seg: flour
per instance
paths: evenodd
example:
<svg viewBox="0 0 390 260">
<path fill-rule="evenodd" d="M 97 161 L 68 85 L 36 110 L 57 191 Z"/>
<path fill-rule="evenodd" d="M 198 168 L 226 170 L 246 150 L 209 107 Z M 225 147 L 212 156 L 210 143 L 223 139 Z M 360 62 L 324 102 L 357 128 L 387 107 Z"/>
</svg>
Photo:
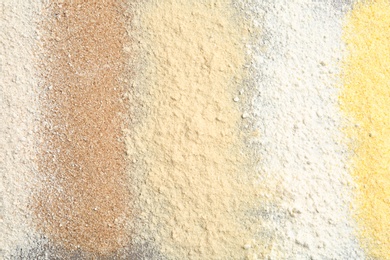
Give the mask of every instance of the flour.
<svg viewBox="0 0 390 260">
<path fill-rule="evenodd" d="M 241 259 L 252 256 L 253 234 L 251 227 L 256 226 L 256 218 L 246 222 L 245 214 L 249 211 L 257 197 L 255 185 L 249 180 L 251 172 L 246 169 L 247 159 L 241 151 L 243 147 L 238 126 L 243 117 L 234 98 L 238 91 L 237 85 L 242 77 L 245 58 L 242 37 L 245 30 L 236 24 L 233 19 L 233 10 L 230 5 L 221 0 L 203 1 L 169 0 L 165 1 L 152 1 L 143 7 L 140 21 L 144 34 L 140 41 L 143 55 L 148 63 L 142 73 L 140 84 L 149 91 L 144 99 L 148 112 L 140 129 L 129 132 L 128 142 L 129 146 L 128 152 L 131 157 L 137 156 L 143 164 L 145 179 L 136 186 L 141 221 L 137 229 L 138 236 L 137 243 L 144 241 L 151 243 L 168 259 Z"/>
<path fill-rule="evenodd" d="M 42 1 L 55 4 L 57 8 L 44 10 L 41 1 L 3 0 L 0 4 L 0 180 L 0 259 L 87 259 L 91 258 L 142 259 L 365 259 L 354 232 L 356 226 L 350 209 L 356 185 L 345 166 L 352 153 L 345 144 L 346 137 L 340 130 L 345 124 L 338 106 L 340 61 L 343 57 L 342 18 L 352 0 L 240 0 L 232 1 L 216 0 L 176 0 L 120 1 L 122 8 L 106 7 L 115 1 L 84 1 L 80 0 Z M 367 200 L 367 209 L 361 214 L 367 237 L 377 235 L 382 247 L 371 247 L 373 255 L 387 257 L 388 236 L 381 226 L 388 224 L 386 207 L 372 213 L 370 207 L 381 197 L 381 206 L 387 207 L 386 193 L 376 192 L 376 185 L 365 186 L 367 194 L 376 194 L 374 200 Z M 35 164 L 34 149 L 39 133 L 37 118 L 41 112 L 48 112 L 46 118 L 55 123 L 56 131 L 46 130 L 46 140 L 56 148 L 71 151 L 71 156 L 60 151 L 46 150 L 51 157 L 42 156 L 40 168 Z M 365 146 L 372 144 L 369 126 L 378 132 L 388 120 L 387 99 L 381 99 L 373 111 L 382 122 L 356 116 L 354 109 L 346 110 L 366 124 L 362 132 Z M 388 79 L 355 98 L 353 86 L 349 90 L 349 103 L 361 108 L 359 102 L 371 98 L 373 103 L 387 88 Z M 40 64 L 48 68 L 45 85 L 38 85 L 34 68 L 39 43 L 52 48 Z M 50 110 L 38 111 L 37 97 L 42 97 L 42 91 L 52 90 L 45 108 L 54 103 L 65 108 L 56 118 Z M 54 20 L 47 24 L 47 35 L 36 35 L 36 19 L 46 15 Z M 355 66 L 349 66 L 350 80 L 359 82 L 361 76 L 371 82 L 379 79 L 375 74 L 353 74 Z M 389 53 L 385 48 L 369 69 L 379 70 L 388 59 L 381 61 Z M 352 33 L 361 45 L 366 46 L 371 37 Z M 76 157 L 86 171 L 69 171 Z M 56 168 L 62 169 L 56 180 L 63 178 L 62 185 L 49 179 Z M 378 136 L 378 147 L 388 149 L 387 138 Z M 83 142 L 88 138 L 99 147 L 91 150 Z M 72 136 L 71 140 L 52 142 L 56 136 Z M 382 32 L 365 28 L 379 40 Z M 41 202 L 31 211 L 31 197 Z M 371 163 L 358 172 L 365 174 Z M 377 12 L 388 17 L 379 5 Z M 57 156 L 62 163 L 49 162 Z M 135 18 L 122 20 L 120 14 Z M 120 124 L 127 125 L 122 135 Z M 125 162 L 120 160 L 126 148 Z M 96 82 L 96 89 L 87 88 Z M 358 114 L 365 114 L 366 107 Z M 382 222 L 376 220 L 377 213 Z"/>
<path fill-rule="evenodd" d="M 263 233 L 269 240 L 269 257 L 276 259 L 359 259 L 363 257 L 353 231 L 354 224 L 350 216 L 351 190 L 353 185 L 345 167 L 347 148 L 340 142 L 343 137 L 339 129 L 341 125 L 340 111 L 337 107 L 338 64 L 341 57 L 343 48 L 341 38 L 341 14 L 332 5 L 317 1 L 292 1 L 279 0 L 271 1 L 253 2 L 248 9 L 259 14 L 256 22 L 261 23 L 263 18 L 265 32 L 249 51 L 254 53 L 251 70 L 255 78 L 254 86 L 256 91 L 253 101 L 253 115 L 254 129 L 259 131 L 259 137 L 253 140 L 252 146 L 257 150 L 259 159 L 260 179 L 272 186 L 273 193 L 280 196 L 279 202 L 269 203 L 261 208 L 265 213 L 263 217 L 268 227 Z"/>
<path fill-rule="evenodd" d="M 389 162 L 390 154 L 390 115 L 389 111 L 390 97 L 390 91 L 389 87 L 390 73 L 388 68 L 390 39 L 389 35 L 390 16 L 390 1 L 380 0 L 357 4 L 347 17 L 344 29 L 344 39 L 347 44 L 348 53 L 343 62 L 343 85 L 340 101 L 343 111 L 351 123 L 345 128 L 348 136 L 351 140 L 350 148 L 354 151 L 354 155 L 351 159 L 351 173 L 357 182 L 359 189 L 355 203 L 357 207 L 356 213 L 356 219 L 359 224 L 361 243 L 371 256 L 381 259 L 390 259 L 390 177 L 389 172 L 390 166 Z"/>
<path fill-rule="evenodd" d="M 128 58 L 123 51 L 124 44 L 128 41 L 124 25 L 126 21 L 123 10 L 122 1 L 111 1 L 107 3 L 98 1 L 64 0 L 61 4 L 53 3 L 46 6 L 41 25 L 43 58 L 38 61 L 42 85 L 40 99 L 40 134 L 36 136 L 41 142 L 37 149 L 37 163 L 41 185 L 32 199 L 35 225 L 53 244 L 66 250 L 88 252 L 94 257 L 107 256 L 128 245 L 130 234 L 123 225 L 131 216 L 131 196 L 128 188 L 129 182 L 125 175 L 127 164 L 125 156 L 125 145 L 121 126 L 127 121 L 127 104 L 123 103 L 124 87 L 121 78 L 123 74 L 132 74 L 123 66 Z"/>
<path fill-rule="evenodd" d="M 0 68 L 1 72 L 0 83 L 0 184 L 0 259 L 7 259 L 12 258 L 13 252 L 18 248 L 24 248 L 30 243 L 34 233 L 29 226 L 30 218 L 27 208 L 29 193 L 36 171 L 33 162 L 33 138 L 36 110 L 36 96 L 37 82 L 34 77 L 33 54 L 33 47 L 37 39 L 34 17 L 40 12 L 40 1 L 23 1 L 3 0 L 0 4 L 0 25 L 1 29 L 0 36 Z"/>
</svg>

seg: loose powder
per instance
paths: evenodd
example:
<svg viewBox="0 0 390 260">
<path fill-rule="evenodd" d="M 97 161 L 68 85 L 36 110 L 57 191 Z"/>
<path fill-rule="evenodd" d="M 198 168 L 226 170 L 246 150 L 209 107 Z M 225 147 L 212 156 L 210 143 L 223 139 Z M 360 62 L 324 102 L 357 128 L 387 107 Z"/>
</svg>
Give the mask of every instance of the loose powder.
<svg viewBox="0 0 390 260">
<path fill-rule="evenodd" d="M 254 119 L 254 127 L 260 133 L 253 143 L 253 149 L 257 150 L 262 181 L 269 187 L 270 195 L 281 199 L 259 205 L 260 216 L 265 224 L 263 233 L 270 252 L 268 256 L 272 259 L 359 259 L 363 257 L 353 231 L 354 223 L 350 216 L 349 205 L 351 198 L 351 180 L 345 167 L 347 147 L 342 144 L 341 117 L 337 104 L 338 98 L 338 61 L 342 56 L 342 15 L 339 11 L 342 6 L 332 6 L 329 1 L 267 0 L 253 2 L 252 9 L 258 16 L 255 21 L 263 26 L 263 33 L 261 38 L 251 46 L 252 57 L 251 66 L 251 74 L 254 79 L 254 111 L 248 115 Z"/>
<path fill-rule="evenodd" d="M 146 173 L 144 181 L 138 184 L 140 212 L 139 241 L 154 241 L 154 246 L 165 256 L 170 259 L 241 259 L 251 254 L 249 249 L 252 245 L 252 234 L 251 225 L 256 225 L 256 221 L 245 221 L 245 212 L 256 197 L 255 188 L 245 170 L 247 160 L 241 150 L 243 144 L 240 140 L 238 123 L 241 118 L 238 107 L 233 100 L 237 85 L 242 75 L 245 55 L 241 40 L 243 31 L 233 19 L 235 10 L 225 1 L 216 0 L 208 1 L 166 0 L 168 1 L 150 1 L 142 9 L 138 18 L 144 33 L 139 40 L 146 64 L 138 83 L 149 90 L 143 102 L 149 112 L 142 126 L 135 130 L 137 138 L 128 138 L 128 154 L 142 158 Z"/>
<path fill-rule="evenodd" d="M 344 30 L 344 38 L 347 45 L 348 55 L 344 61 L 344 87 L 341 97 L 342 107 L 347 117 L 353 119 L 353 125 L 346 130 L 353 142 L 351 147 L 355 152 L 351 173 L 355 176 L 360 191 L 358 195 L 356 203 L 358 207 L 356 218 L 361 227 L 360 231 L 363 244 L 373 256 L 379 259 L 390 259 L 390 149 L 390 112 L 389 108 L 390 100 L 390 89 L 389 85 L 390 77 L 390 3 L 386 0 L 379 0 L 357 4 L 349 15 Z"/>
<path fill-rule="evenodd" d="M 30 216 L 28 209 L 29 191 L 33 183 L 35 170 L 34 161 L 34 148 L 34 126 L 37 110 L 36 95 L 37 81 L 34 75 L 34 46 L 38 39 L 36 31 L 36 19 L 41 7 L 40 1 L 25 1 L 3 0 L 0 3 L 0 94 L 0 259 L 17 259 L 12 256 L 17 249 L 27 247 L 35 235 L 30 225 Z"/>
<path fill-rule="evenodd" d="M 71 251 L 78 250 L 99 254 L 108 254 L 117 250 L 129 243 L 129 235 L 124 222 L 131 219 L 129 183 L 124 174 L 126 169 L 125 146 L 121 126 L 126 120 L 124 115 L 127 109 L 121 98 L 124 92 L 120 79 L 125 70 L 125 56 L 123 52 L 123 46 L 126 40 L 125 18 L 121 1 L 98 1 L 64 0 L 51 2 L 46 8 L 42 24 L 42 39 L 43 51 L 41 65 L 42 76 L 41 103 L 41 131 L 38 163 L 41 181 L 40 189 L 34 199 L 35 222 L 39 230 L 55 244 Z"/>
<path fill-rule="evenodd" d="M 180 0 L 116 1 L 49 0 L 44 8 L 40 2 L 2 0 L 0 4 L 1 25 L 0 40 L 1 71 L 0 106 L 0 184 L 0 259 L 114 259 L 118 258 L 141 259 L 365 259 L 353 230 L 355 225 L 348 208 L 354 183 L 349 177 L 346 165 L 348 150 L 343 141 L 341 112 L 337 105 L 339 64 L 343 52 L 341 8 L 351 1 L 281 0 Z M 355 154 L 350 170 L 358 185 L 356 220 L 360 225 L 361 243 L 371 257 L 389 259 L 390 237 L 390 179 L 389 174 L 390 120 L 389 103 L 390 3 L 386 0 L 376 0 L 357 4 L 347 18 L 343 33 L 348 53 L 343 62 L 343 87 L 340 100 L 344 114 L 353 121 L 345 130 Z M 34 15 L 41 11 L 40 36 L 35 32 Z M 39 56 L 39 82 L 34 73 L 34 55 Z M 259 26 L 264 32 L 250 42 L 244 37 L 252 37 Z M 256 28 L 244 26 L 243 20 L 250 21 Z M 37 40 L 43 45 L 33 48 Z M 38 147 L 34 158 L 34 141 Z"/>
</svg>

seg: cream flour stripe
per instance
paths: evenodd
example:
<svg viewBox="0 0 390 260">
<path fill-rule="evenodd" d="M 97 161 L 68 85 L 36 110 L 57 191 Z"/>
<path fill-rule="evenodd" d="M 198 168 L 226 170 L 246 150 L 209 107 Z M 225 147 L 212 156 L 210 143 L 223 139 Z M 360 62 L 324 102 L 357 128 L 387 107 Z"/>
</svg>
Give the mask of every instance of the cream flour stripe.
<svg viewBox="0 0 390 260">
<path fill-rule="evenodd" d="M 0 112 L 0 259 L 13 259 L 13 253 L 18 249 L 28 247 L 35 234 L 29 225 L 30 221 L 27 206 L 30 195 L 29 191 L 34 183 L 34 176 L 35 170 L 33 161 L 34 129 L 34 123 L 37 108 L 36 97 L 37 82 L 34 70 L 34 46 L 37 42 L 36 25 L 36 18 L 41 9 L 40 1 L 2 0 L 0 4 Z"/>
</svg>

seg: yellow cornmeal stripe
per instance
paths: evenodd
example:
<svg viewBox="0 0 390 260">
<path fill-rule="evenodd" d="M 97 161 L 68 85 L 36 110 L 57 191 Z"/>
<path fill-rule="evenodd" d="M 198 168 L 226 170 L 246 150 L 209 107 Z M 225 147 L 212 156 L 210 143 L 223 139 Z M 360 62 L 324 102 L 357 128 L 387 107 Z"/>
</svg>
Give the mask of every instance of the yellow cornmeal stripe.
<svg viewBox="0 0 390 260">
<path fill-rule="evenodd" d="M 354 150 L 356 154 L 353 173 L 360 191 L 357 197 L 358 210 L 356 215 L 360 228 L 361 240 L 370 255 L 383 259 L 389 259 L 390 255 L 390 2 L 386 0 L 377 0 L 365 4 L 361 3 L 357 4 L 347 18 L 347 22 L 344 29 L 344 37 L 347 47 L 348 55 L 344 61 L 344 71 L 343 75 L 344 87 L 341 97 L 342 108 L 347 116 L 355 120 L 356 125 L 347 130 L 348 135 L 354 140 Z"/>
</svg>

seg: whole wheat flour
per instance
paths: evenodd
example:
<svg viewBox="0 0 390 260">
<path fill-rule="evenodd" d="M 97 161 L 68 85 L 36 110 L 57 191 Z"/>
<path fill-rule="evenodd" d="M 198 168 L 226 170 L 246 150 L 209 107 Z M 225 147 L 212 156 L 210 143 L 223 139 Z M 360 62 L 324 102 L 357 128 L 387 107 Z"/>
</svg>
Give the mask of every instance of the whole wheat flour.
<svg viewBox="0 0 390 260">
<path fill-rule="evenodd" d="M 53 244 L 70 251 L 78 251 L 89 252 L 93 255 L 109 255 L 130 244 L 130 233 L 124 224 L 131 219 L 131 205 L 132 199 L 129 189 L 129 182 L 125 174 L 127 163 L 125 155 L 125 145 L 121 126 L 127 122 L 127 105 L 123 102 L 124 86 L 121 81 L 122 74 L 126 73 L 125 62 L 128 58 L 123 49 L 126 41 L 125 16 L 123 1 L 98 1 L 64 0 L 50 2 L 44 10 L 41 27 L 43 53 L 40 66 L 42 84 L 40 98 L 41 119 L 39 138 L 41 142 L 38 148 L 38 165 L 40 184 L 34 195 L 35 224 L 40 232 Z"/>
</svg>

